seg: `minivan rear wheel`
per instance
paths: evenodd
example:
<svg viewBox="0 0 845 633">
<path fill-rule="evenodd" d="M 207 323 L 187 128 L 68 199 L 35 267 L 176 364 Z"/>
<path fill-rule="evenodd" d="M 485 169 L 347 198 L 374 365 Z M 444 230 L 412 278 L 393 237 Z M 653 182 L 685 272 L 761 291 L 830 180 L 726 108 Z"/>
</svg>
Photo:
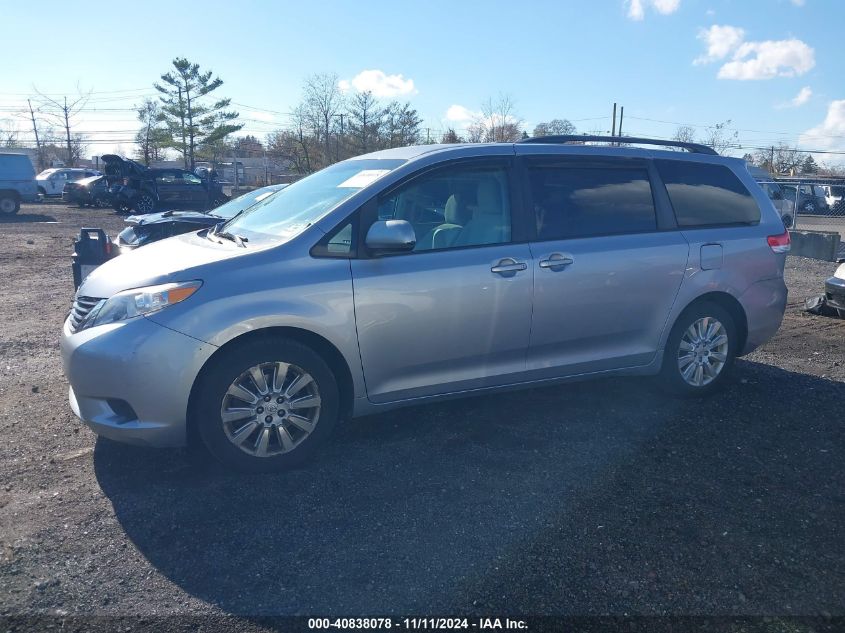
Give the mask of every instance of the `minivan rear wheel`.
<svg viewBox="0 0 845 633">
<path fill-rule="evenodd" d="M 320 355 L 299 342 L 285 339 L 268 338 L 250 340 L 221 354 L 204 375 L 194 401 L 193 420 L 205 445 L 213 456 L 228 466 L 242 471 L 265 472 L 285 470 L 306 460 L 331 433 L 337 421 L 339 392 L 336 380 L 330 368 Z"/>
<path fill-rule="evenodd" d="M 683 396 L 697 396 L 711 394 L 721 386 L 732 365 L 736 354 L 737 328 L 733 318 L 727 310 L 712 302 L 701 302 L 692 306 L 683 312 L 676 322 L 668 338 L 661 372 L 662 386 L 672 393 Z"/>
</svg>

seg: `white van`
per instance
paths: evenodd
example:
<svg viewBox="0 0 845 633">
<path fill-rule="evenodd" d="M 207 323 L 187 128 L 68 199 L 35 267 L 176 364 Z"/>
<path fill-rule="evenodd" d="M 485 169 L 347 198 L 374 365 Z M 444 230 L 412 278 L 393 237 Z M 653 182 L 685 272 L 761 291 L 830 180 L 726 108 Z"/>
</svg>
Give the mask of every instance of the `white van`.
<svg viewBox="0 0 845 633">
<path fill-rule="evenodd" d="M 52 168 L 43 171 L 36 176 L 36 180 L 39 194 L 44 197 L 61 197 L 65 183 L 78 181 L 89 177 L 101 175 L 101 172 L 92 169 L 72 168 Z"/>
</svg>

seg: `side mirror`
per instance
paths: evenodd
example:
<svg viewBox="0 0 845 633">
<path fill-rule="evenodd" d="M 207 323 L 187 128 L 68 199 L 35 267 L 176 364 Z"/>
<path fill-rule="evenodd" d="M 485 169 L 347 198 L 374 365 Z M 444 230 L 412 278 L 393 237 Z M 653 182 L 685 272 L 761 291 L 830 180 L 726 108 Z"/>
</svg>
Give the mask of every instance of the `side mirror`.
<svg viewBox="0 0 845 633">
<path fill-rule="evenodd" d="M 407 220 L 379 220 L 372 224 L 366 235 L 365 244 L 369 250 L 379 255 L 400 253 L 412 251 L 416 244 L 416 236 L 412 225 Z"/>
</svg>

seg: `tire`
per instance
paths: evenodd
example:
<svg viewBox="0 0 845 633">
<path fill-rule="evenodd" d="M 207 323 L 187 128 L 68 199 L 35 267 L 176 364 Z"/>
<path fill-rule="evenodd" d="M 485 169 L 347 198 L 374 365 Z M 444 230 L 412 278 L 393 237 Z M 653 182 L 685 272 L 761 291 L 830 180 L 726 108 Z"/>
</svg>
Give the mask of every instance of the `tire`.
<svg viewBox="0 0 845 633">
<path fill-rule="evenodd" d="M 8 193 L 0 193 L 0 216 L 16 214 L 20 209 L 20 200 L 16 195 Z"/>
<path fill-rule="evenodd" d="M 137 213 L 142 214 L 152 213 L 155 209 L 155 200 L 149 193 L 140 193 L 135 199 L 132 205 L 132 207 Z"/>
<path fill-rule="evenodd" d="M 131 212 L 132 208 L 128 202 L 124 201 L 119 201 L 114 203 L 113 208 L 118 213 L 127 213 Z"/>
<path fill-rule="evenodd" d="M 802 210 L 806 213 L 810 214 L 814 214 L 816 211 L 816 206 L 814 202 L 808 201 L 809 202 L 805 202 L 802 206 Z"/>
<path fill-rule="evenodd" d="M 717 304 L 709 301 L 694 304 L 685 310 L 678 318 L 671 331 L 667 341 L 660 377 L 661 386 L 669 393 L 683 397 L 696 397 L 709 395 L 718 390 L 723 384 L 736 356 L 738 339 L 736 323 L 728 311 Z M 705 345 L 688 350 L 691 341 L 695 345 L 695 323 L 708 329 L 715 324 L 720 328 L 712 331 L 713 342 L 720 342 L 722 335 L 726 337 L 725 345 Z M 687 373 L 693 367 L 691 374 L 686 379 L 682 371 L 683 362 Z M 681 358 L 683 340 L 684 346 L 684 362 Z M 712 356 L 704 354 L 709 351 Z M 700 374 L 697 365 L 701 367 Z"/>
<path fill-rule="evenodd" d="M 277 472 L 296 466 L 308 458 L 331 434 L 339 416 L 339 391 L 334 374 L 320 355 L 299 342 L 278 338 L 255 338 L 224 352 L 203 375 L 192 403 L 191 420 L 210 453 L 228 467 L 247 472 Z M 263 378 L 263 386 L 253 377 L 258 371 Z M 285 373 L 280 385 L 276 377 Z M 251 404 L 247 397 L 256 398 Z M 233 394 L 243 394 L 242 399 Z"/>
</svg>

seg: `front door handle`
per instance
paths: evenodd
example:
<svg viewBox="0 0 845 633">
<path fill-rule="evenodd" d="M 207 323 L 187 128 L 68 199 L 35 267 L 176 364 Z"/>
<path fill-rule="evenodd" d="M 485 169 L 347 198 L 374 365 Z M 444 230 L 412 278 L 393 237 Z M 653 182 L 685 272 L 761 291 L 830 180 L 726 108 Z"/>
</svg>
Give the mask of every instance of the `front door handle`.
<svg viewBox="0 0 845 633">
<path fill-rule="evenodd" d="M 570 265 L 574 263 L 574 258 L 571 254 L 559 253 L 553 253 L 546 259 L 539 261 L 539 267 L 553 269 Z"/>
<path fill-rule="evenodd" d="M 521 271 L 526 270 L 527 264 L 523 262 L 519 262 L 512 258 L 504 258 L 491 268 L 491 272 L 504 275 L 511 274 Z"/>
</svg>

